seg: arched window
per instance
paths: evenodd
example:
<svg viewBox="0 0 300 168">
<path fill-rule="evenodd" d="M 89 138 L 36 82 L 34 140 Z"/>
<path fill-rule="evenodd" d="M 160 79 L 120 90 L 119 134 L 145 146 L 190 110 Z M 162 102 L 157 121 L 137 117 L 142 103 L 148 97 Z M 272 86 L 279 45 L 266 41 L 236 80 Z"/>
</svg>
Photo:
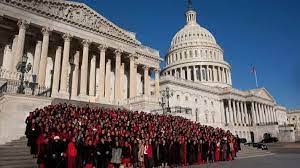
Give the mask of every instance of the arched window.
<svg viewBox="0 0 300 168">
<path fill-rule="evenodd" d="M 195 57 L 198 57 L 198 53 L 196 49 L 195 52 Z"/>
<path fill-rule="evenodd" d="M 190 49 L 189 54 L 191 59 L 193 57 L 193 53 Z"/>
<path fill-rule="evenodd" d="M 184 52 L 185 58 L 187 58 L 187 52 L 186 51 Z"/>
<path fill-rule="evenodd" d="M 182 60 L 182 53 L 180 53 L 180 60 Z"/>
</svg>

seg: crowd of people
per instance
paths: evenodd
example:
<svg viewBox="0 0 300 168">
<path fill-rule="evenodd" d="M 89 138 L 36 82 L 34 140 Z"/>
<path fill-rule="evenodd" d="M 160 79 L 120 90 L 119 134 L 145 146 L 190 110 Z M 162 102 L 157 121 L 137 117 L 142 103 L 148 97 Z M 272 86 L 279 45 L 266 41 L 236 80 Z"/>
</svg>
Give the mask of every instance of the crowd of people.
<svg viewBox="0 0 300 168">
<path fill-rule="evenodd" d="M 26 120 L 26 135 L 31 154 L 36 157 L 39 168 L 87 168 L 128 167 L 143 167 L 147 168 L 158 167 L 170 167 L 185 166 L 215 162 L 220 161 L 229 161 L 234 159 L 240 147 L 239 140 L 228 131 L 203 125 L 184 118 L 176 116 L 152 114 L 141 112 L 134 112 L 121 109 L 78 107 L 73 105 L 61 104 L 47 106 L 42 109 L 37 109 L 29 114 Z"/>
</svg>

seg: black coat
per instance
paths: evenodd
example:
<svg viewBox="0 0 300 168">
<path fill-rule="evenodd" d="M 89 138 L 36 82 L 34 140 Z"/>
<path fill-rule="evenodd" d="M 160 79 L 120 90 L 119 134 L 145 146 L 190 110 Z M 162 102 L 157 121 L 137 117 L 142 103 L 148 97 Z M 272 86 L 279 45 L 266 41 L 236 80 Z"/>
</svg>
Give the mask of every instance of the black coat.
<svg viewBox="0 0 300 168">
<path fill-rule="evenodd" d="M 169 148 L 167 145 L 168 144 L 160 144 L 159 147 L 159 152 L 160 162 L 162 163 L 166 163 L 168 159 L 168 156 L 169 152 L 168 154 Z"/>
</svg>

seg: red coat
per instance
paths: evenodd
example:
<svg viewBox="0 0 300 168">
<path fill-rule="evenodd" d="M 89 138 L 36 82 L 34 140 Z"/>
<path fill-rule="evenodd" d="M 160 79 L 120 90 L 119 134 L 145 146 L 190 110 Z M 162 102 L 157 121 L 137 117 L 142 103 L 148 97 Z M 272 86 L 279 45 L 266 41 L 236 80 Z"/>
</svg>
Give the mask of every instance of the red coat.
<svg viewBox="0 0 300 168">
<path fill-rule="evenodd" d="M 148 144 L 147 147 L 147 152 L 146 150 L 147 156 L 148 158 L 152 158 L 153 156 L 152 146 Z"/>
<path fill-rule="evenodd" d="M 77 150 L 74 143 L 72 142 L 71 141 L 68 145 L 67 151 L 67 155 L 70 157 L 76 157 L 77 155 Z"/>
</svg>

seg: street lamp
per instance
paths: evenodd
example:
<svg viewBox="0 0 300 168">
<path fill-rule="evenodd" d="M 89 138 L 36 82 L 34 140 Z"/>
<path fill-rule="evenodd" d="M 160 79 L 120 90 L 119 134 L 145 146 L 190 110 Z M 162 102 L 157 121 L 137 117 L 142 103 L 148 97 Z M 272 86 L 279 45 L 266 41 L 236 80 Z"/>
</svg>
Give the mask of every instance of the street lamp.
<svg viewBox="0 0 300 168">
<path fill-rule="evenodd" d="M 17 93 L 21 94 L 25 94 L 24 79 L 25 73 L 27 73 L 31 70 L 32 66 L 31 63 L 29 63 L 27 64 L 28 57 L 25 53 L 21 59 L 21 60 L 17 65 L 17 71 L 21 73 L 20 80 L 20 84 L 18 88 Z"/>
<path fill-rule="evenodd" d="M 171 91 L 169 87 L 166 87 L 166 89 L 161 91 L 160 94 L 161 92 L 161 97 L 162 101 L 161 102 L 163 103 L 159 103 L 163 106 L 165 105 L 164 100 L 165 98 L 167 101 L 167 113 L 170 113 L 171 112 L 170 107 L 169 100 L 173 95 L 173 91 Z M 163 110 L 164 112 L 164 109 Z"/>
</svg>

